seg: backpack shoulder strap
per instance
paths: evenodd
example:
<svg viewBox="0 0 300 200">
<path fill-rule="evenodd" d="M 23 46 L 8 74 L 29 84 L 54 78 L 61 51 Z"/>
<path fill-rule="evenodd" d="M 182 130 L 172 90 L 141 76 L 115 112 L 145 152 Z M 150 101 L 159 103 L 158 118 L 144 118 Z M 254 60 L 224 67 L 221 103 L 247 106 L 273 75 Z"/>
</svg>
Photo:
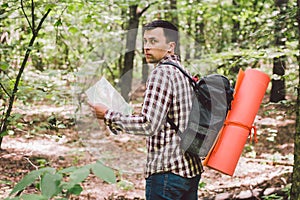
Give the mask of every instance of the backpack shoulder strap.
<svg viewBox="0 0 300 200">
<path fill-rule="evenodd" d="M 181 67 L 177 64 L 173 62 L 164 62 L 166 63 L 161 63 L 165 65 L 170 65 L 174 66 L 178 69 L 188 78 L 190 82 L 193 86 L 193 88 L 196 83 L 192 77 Z"/>
<path fill-rule="evenodd" d="M 175 130 L 179 135 L 180 137 L 181 135 L 181 131 L 179 129 L 179 125 L 176 125 L 173 119 L 171 119 L 167 114 L 167 119 L 166 117 L 167 122 L 171 125 L 171 128 Z"/>
</svg>

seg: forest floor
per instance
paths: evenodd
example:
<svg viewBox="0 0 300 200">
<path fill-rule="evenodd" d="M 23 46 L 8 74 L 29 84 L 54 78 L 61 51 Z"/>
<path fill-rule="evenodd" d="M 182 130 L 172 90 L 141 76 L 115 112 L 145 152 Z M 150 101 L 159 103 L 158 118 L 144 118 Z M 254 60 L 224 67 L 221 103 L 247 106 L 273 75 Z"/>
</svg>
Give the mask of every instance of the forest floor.
<svg viewBox="0 0 300 200">
<path fill-rule="evenodd" d="M 92 175 L 82 184 L 84 189 L 80 196 L 71 199 L 144 199 L 144 179 L 143 172 L 146 155 L 145 137 L 126 135 L 109 135 L 101 125 L 87 136 L 79 134 L 72 119 L 73 106 L 67 106 L 57 107 L 41 105 L 24 109 L 17 106 L 14 111 L 22 114 L 23 122 L 28 124 L 21 129 L 16 128 L 14 134 L 4 137 L 0 154 L 0 199 L 6 198 L 14 185 L 28 172 L 44 166 L 50 166 L 59 169 L 70 166 L 78 166 L 88 164 L 100 160 L 115 170 L 118 182 L 114 184 L 108 184 Z M 226 175 L 206 167 L 201 179 L 199 190 L 199 199 L 263 199 L 262 196 L 272 195 L 275 199 L 290 184 L 293 163 L 294 129 L 295 117 L 291 111 L 293 107 L 286 104 L 267 104 L 266 97 L 255 120 L 255 124 L 258 129 L 258 143 L 253 144 L 248 140 L 233 176 Z M 62 123 L 66 126 L 58 126 Z"/>
</svg>

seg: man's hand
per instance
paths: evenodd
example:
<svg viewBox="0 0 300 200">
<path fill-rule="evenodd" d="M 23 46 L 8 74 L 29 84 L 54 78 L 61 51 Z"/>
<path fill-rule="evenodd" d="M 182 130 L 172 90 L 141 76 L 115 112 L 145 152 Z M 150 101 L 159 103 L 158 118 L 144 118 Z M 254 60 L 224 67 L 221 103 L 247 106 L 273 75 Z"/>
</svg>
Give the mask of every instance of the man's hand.
<svg viewBox="0 0 300 200">
<path fill-rule="evenodd" d="M 95 104 L 93 104 L 89 102 L 88 103 L 90 107 L 91 107 L 92 111 L 98 119 L 104 119 L 105 114 L 108 109 L 105 105 L 99 103 Z"/>
</svg>

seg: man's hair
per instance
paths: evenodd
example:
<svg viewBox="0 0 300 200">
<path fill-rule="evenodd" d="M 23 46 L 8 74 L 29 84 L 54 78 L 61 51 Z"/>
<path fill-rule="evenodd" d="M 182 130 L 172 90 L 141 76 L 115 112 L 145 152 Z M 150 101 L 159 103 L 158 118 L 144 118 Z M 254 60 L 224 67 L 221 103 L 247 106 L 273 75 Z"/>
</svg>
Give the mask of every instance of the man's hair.
<svg viewBox="0 0 300 200">
<path fill-rule="evenodd" d="M 146 24 L 143 28 L 143 33 L 147 30 L 151 30 L 157 28 L 163 28 L 164 34 L 167 40 L 167 42 L 175 42 L 177 45 L 178 41 L 178 28 L 176 26 L 169 22 L 164 20 L 156 20 Z"/>
</svg>

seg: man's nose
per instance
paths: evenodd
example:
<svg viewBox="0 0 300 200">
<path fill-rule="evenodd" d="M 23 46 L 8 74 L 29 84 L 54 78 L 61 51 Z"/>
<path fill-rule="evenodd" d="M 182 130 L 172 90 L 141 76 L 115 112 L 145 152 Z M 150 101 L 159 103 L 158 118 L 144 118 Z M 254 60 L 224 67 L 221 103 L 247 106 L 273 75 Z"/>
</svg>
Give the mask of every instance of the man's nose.
<svg viewBox="0 0 300 200">
<path fill-rule="evenodd" d="M 150 49 L 152 46 L 150 42 L 145 41 L 144 44 L 144 49 Z"/>
<path fill-rule="evenodd" d="M 150 45 L 146 43 L 144 43 L 144 47 L 145 51 L 146 49 L 150 49 Z"/>
</svg>

